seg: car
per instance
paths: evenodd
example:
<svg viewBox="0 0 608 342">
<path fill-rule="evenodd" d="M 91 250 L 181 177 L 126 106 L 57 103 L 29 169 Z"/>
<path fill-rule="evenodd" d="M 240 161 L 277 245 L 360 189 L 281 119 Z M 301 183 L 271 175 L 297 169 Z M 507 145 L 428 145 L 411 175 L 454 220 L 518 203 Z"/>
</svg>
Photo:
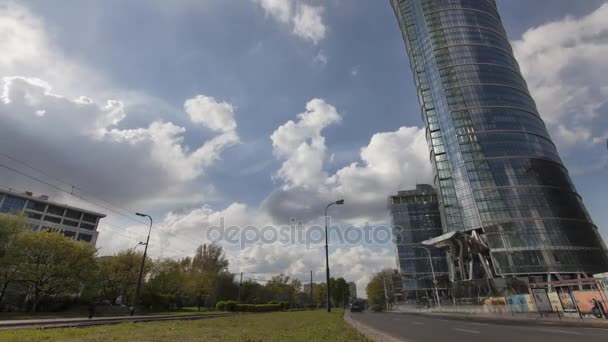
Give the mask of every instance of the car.
<svg viewBox="0 0 608 342">
<path fill-rule="evenodd" d="M 363 308 L 361 304 L 359 303 L 353 303 L 352 305 L 351 303 L 350 311 L 353 312 L 362 312 L 363 310 Z"/>
</svg>

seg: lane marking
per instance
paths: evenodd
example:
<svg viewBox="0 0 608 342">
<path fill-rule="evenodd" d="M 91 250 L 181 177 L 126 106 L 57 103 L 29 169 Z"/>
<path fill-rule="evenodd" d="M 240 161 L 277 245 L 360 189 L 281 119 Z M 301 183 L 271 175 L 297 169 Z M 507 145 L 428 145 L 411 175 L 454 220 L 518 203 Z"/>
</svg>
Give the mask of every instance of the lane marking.
<svg viewBox="0 0 608 342">
<path fill-rule="evenodd" d="M 466 323 L 471 325 L 486 326 L 490 326 L 490 324 L 482 323 Z"/>
<path fill-rule="evenodd" d="M 411 324 L 418 325 L 424 325 L 424 323 L 420 322 L 411 322 Z"/>
<path fill-rule="evenodd" d="M 560 333 L 578 335 L 582 335 L 582 333 L 569 331 L 560 330 L 552 329 L 534 329 L 534 330 L 546 332 Z"/>
<path fill-rule="evenodd" d="M 464 332 L 479 334 L 481 333 L 478 331 L 464 329 L 454 328 L 453 330 Z"/>
</svg>

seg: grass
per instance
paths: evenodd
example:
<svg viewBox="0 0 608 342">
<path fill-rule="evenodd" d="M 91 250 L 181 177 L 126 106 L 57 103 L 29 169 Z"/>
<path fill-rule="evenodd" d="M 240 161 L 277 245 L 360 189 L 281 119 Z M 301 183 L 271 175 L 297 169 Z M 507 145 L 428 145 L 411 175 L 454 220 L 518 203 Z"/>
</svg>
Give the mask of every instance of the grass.
<svg viewBox="0 0 608 342">
<path fill-rule="evenodd" d="M 85 328 L 52 329 L 48 330 L 32 329 L 8 331 L 0 331 L 0 341 L 139 341 L 245 341 L 249 342 L 266 341 L 368 341 L 365 337 L 345 323 L 342 317 L 344 311 L 336 310 L 330 313 L 321 310 L 311 311 L 285 312 L 240 315 L 228 317 L 205 319 L 197 321 L 182 321 L 124 324 Z"/>
<path fill-rule="evenodd" d="M 13 320 L 44 319 L 67 318 L 88 318 L 89 312 L 85 310 L 79 311 L 71 311 L 55 313 L 40 313 L 30 314 L 21 312 L 11 313 L 0 313 L 0 321 Z M 136 313 L 138 316 L 157 315 L 194 315 L 201 314 L 218 313 L 218 311 L 209 311 L 205 307 L 200 313 L 196 307 L 186 307 L 181 309 L 169 311 L 144 311 Z M 105 317 L 124 316 L 128 316 L 129 312 L 125 309 L 124 311 L 108 312 L 97 312 L 94 317 Z"/>
</svg>

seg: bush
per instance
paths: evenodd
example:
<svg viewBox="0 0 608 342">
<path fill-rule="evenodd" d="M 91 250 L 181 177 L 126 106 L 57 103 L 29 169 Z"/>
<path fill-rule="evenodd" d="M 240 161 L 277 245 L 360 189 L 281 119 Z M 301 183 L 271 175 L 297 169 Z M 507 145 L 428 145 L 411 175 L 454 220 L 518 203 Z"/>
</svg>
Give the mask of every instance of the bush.
<svg viewBox="0 0 608 342">
<path fill-rule="evenodd" d="M 285 301 L 281 301 L 280 303 L 279 301 L 279 304 L 281 308 L 281 310 L 288 310 L 290 307 L 289 302 Z"/>
<path fill-rule="evenodd" d="M 236 311 L 237 302 L 233 300 L 229 300 L 222 303 L 224 304 L 223 307 L 224 311 L 228 311 L 232 312 Z"/>
<path fill-rule="evenodd" d="M 224 311 L 225 309 L 225 301 L 218 301 L 215 306 L 216 310 L 220 311 Z"/>
<path fill-rule="evenodd" d="M 236 304 L 235 307 L 235 311 L 242 312 L 264 312 L 281 311 L 282 309 L 281 305 L 279 304 Z"/>
</svg>

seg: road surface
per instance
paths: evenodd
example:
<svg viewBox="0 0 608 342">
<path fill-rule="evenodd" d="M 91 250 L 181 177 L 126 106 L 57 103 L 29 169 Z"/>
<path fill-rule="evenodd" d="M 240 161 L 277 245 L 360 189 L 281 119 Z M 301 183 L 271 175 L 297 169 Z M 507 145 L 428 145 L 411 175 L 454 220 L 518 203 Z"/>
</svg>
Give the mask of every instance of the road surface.
<svg viewBox="0 0 608 342">
<path fill-rule="evenodd" d="M 394 313 L 374 313 L 366 311 L 361 313 L 352 313 L 351 317 L 356 321 L 403 341 L 422 342 L 446 341 L 453 342 L 465 341 L 470 342 L 523 342 L 527 341 L 542 342 L 591 341 L 608 342 L 608 329 L 584 328 L 542 325 L 516 325 L 512 323 L 505 325 L 494 323 L 467 321 L 428 317 L 417 315 Z"/>
</svg>

